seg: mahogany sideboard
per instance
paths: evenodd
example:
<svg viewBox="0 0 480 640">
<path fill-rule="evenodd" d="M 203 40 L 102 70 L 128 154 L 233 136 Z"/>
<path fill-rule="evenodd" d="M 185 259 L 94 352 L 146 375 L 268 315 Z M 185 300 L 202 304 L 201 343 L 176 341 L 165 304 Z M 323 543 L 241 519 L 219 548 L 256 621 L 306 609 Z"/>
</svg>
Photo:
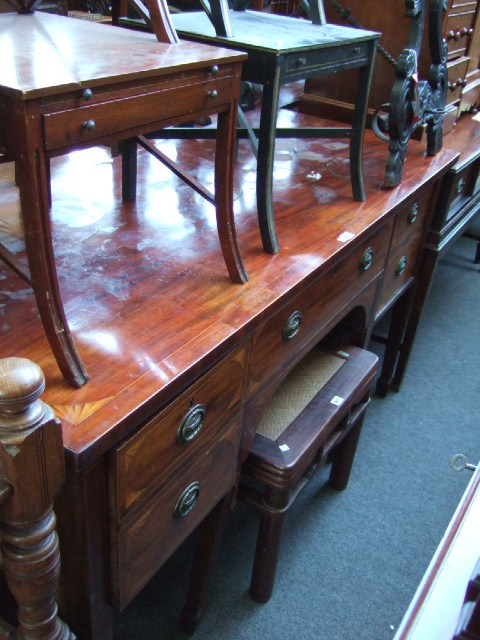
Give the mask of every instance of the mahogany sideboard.
<svg viewBox="0 0 480 640">
<path fill-rule="evenodd" d="M 222 269 L 222 255 L 214 234 L 215 218 L 212 205 L 199 197 L 143 151 L 139 153 L 137 202 L 121 202 L 120 158 L 111 158 L 108 149 L 92 148 L 52 160 L 52 233 L 62 295 L 70 325 L 91 376 L 89 382 L 77 390 L 63 380 L 45 337 L 31 290 L 11 270 L 1 267 L 2 339 L 0 357 L 13 355 L 33 359 L 46 374 L 45 399 L 62 423 L 67 478 L 55 507 L 61 546 L 62 573 L 58 598 L 61 616 L 80 640 L 111 640 L 113 609 L 121 610 L 236 482 L 238 465 L 248 450 L 258 422 L 273 392 L 295 364 L 336 325 L 343 324 L 356 344 L 366 344 L 373 323 L 392 309 L 393 317 L 387 351 L 396 349 L 398 328 L 406 324 L 408 306 L 400 303 L 415 282 L 424 235 L 437 195 L 439 181 L 459 155 L 446 149 L 427 159 L 421 144 L 412 142 L 402 184 L 391 191 L 382 188 L 386 146 L 367 131 L 364 150 L 366 202 L 352 202 L 348 158 L 348 143 L 323 139 L 278 142 L 275 212 L 281 251 L 273 256 L 262 250 L 255 205 L 255 162 L 245 140 L 240 142 L 234 179 L 235 217 L 239 246 L 250 278 L 246 284 L 234 285 Z M 191 140 L 161 143 L 207 184 L 214 179 L 209 161 L 214 154 L 214 142 Z M 2 213 L 14 216 L 18 206 L 12 165 L 0 165 Z M 309 118 L 283 109 L 279 116 L 281 125 L 309 124 Z M 199 493 L 191 487 L 199 482 Z"/>
</svg>

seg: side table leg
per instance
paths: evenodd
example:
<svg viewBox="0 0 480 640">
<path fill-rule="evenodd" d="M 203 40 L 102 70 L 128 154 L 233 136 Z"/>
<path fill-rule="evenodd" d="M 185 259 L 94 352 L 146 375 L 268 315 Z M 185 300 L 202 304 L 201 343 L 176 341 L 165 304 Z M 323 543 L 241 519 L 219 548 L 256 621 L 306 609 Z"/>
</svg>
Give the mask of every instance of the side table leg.
<svg viewBox="0 0 480 640">
<path fill-rule="evenodd" d="M 365 201 L 366 199 L 364 184 L 363 169 L 363 143 L 371 81 L 372 80 L 375 57 L 376 43 L 371 42 L 371 47 L 370 64 L 359 69 L 358 87 L 356 97 L 352 126 L 350 144 L 350 167 L 353 197 L 357 201 Z"/>
<path fill-rule="evenodd" d="M 236 134 L 238 99 L 231 102 L 229 110 L 218 114 L 215 156 L 215 203 L 217 227 L 221 247 L 228 272 L 232 281 L 239 284 L 245 283 L 248 279 L 240 254 L 237 242 L 233 209 L 233 171 Z M 238 86 L 235 93 L 238 97 L 240 71 L 237 75 Z"/>
<path fill-rule="evenodd" d="M 53 248 L 49 206 L 48 161 L 44 153 L 39 111 L 34 106 L 25 108 L 26 113 L 18 115 L 16 144 L 17 148 L 16 168 L 19 187 L 27 257 L 30 271 L 31 285 L 34 292 L 40 316 L 47 338 L 64 378 L 74 386 L 80 387 L 87 381 L 88 377 L 75 347 L 65 315 L 58 284 Z"/>
<path fill-rule="evenodd" d="M 263 90 L 258 147 L 256 189 L 258 216 L 261 236 L 264 249 L 267 253 L 274 254 L 278 253 L 279 249 L 275 225 L 273 206 L 273 170 L 275 150 L 275 143 L 281 70 L 277 64 L 272 78 L 263 85 Z"/>
</svg>

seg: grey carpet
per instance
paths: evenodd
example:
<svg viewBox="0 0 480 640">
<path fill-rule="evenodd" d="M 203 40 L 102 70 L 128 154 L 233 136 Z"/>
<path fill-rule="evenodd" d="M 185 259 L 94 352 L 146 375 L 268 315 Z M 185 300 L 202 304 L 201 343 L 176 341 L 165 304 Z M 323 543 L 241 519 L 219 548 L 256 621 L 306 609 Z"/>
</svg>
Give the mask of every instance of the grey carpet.
<svg viewBox="0 0 480 640">
<path fill-rule="evenodd" d="M 455 472 L 450 469 L 451 455 L 462 451 L 474 464 L 480 459 L 480 372 L 480 267 L 473 264 L 474 243 L 461 238 L 439 264 L 418 333 L 401 393 L 373 399 L 366 418 L 349 486 L 340 494 L 325 486 L 326 473 L 317 477 L 298 498 L 287 518 L 273 598 L 262 606 L 251 601 L 247 595 L 258 518 L 251 508 L 240 504 L 230 518 L 223 541 L 218 567 L 211 582 L 207 611 L 194 637 L 198 640 L 308 640 L 391 640 L 472 474 L 467 471 Z M 194 540 L 192 535 L 125 611 L 116 616 L 115 640 L 183 640 L 190 637 L 176 629 L 176 622 L 185 594 Z"/>
</svg>

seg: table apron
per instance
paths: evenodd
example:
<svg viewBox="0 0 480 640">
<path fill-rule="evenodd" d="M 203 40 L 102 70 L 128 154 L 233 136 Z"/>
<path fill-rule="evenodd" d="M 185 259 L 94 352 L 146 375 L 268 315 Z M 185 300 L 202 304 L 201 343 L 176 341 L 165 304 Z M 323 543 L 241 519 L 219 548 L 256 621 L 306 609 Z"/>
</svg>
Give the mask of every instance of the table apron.
<svg viewBox="0 0 480 640">
<path fill-rule="evenodd" d="M 43 114 L 44 142 L 46 151 L 78 145 L 91 145 L 98 139 L 134 129 L 144 130 L 151 125 L 156 125 L 173 118 L 177 121 L 182 115 L 181 103 L 185 119 L 198 112 L 205 111 L 217 112 L 225 110 L 231 102 L 233 76 L 195 84 L 191 86 L 177 86 L 146 94 L 54 112 Z"/>
</svg>

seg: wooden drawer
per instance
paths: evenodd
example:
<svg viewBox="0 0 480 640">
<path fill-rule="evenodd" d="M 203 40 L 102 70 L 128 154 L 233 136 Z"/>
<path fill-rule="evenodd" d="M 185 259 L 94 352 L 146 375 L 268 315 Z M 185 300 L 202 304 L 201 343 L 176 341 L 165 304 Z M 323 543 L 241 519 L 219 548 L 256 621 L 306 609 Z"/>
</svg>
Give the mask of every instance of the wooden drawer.
<svg viewBox="0 0 480 640">
<path fill-rule="evenodd" d="M 197 83 L 192 82 L 186 85 L 168 84 L 159 91 L 148 92 L 144 95 L 127 97 L 102 103 L 85 104 L 76 108 L 44 114 L 43 118 L 46 150 L 51 150 L 67 146 L 93 144 L 98 139 L 140 127 L 144 128 L 151 124 L 153 130 L 156 125 L 161 126 L 161 122 L 177 116 L 187 115 L 203 110 L 217 112 L 224 105 L 230 103 L 232 96 L 232 76 L 206 79 L 205 74 L 200 74 Z M 180 102 L 183 106 L 183 113 L 179 106 Z"/>
<path fill-rule="evenodd" d="M 178 466 L 170 481 L 144 505 L 140 511 L 125 519 L 112 537 L 113 544 L 112 557 L 114 604 L 118 610 L 124 608 L 219 501 L 234 485 L 237 475 L 241 415 L 238 415 L 226 425 L 220 434 L 213 435 L 195 457 Z"/>
<path fill-rule="evenodd" d="M 391 236 L 393 222 L 389 221 L 373 235 L 362 243 L 339 263 L 297 297 L 293 299 L 280 311 L 254 333 L 252 337 L 247 386 L 247 396 L 251 397 L 257 390 L 270 382 L 276 371 L 287 368 L 297 361 L 317 341 L 321 338 L 329 321 L 340 313 L 342 308 L 341 300 L 349 301 L 352 291 L 358 291 L 367 286 L 384 267 Z M 370 266 L 365 269 L 362 265 L 364 260 L 368 261 L 372 257 Z"/>
<path fill-rule="evenodd" d="M 474 163 L 465 166 L 463 169 L 457 172 L 453 171 L 449 171 L 442 182 L 441 190 L 432 226 L 434 230 L 440 230 L 447 222 L 453 218 L 456 214 L 468 201 L 477 188 L 478 166 Z"/>
<path fill-rule="evenodd" d="M 450 0 L 449 2 L 448 9 L 465 10 L 475 10 L 477 5 L 477 0 Z"/>
<path fill-rule="evenodd" d="M 448 87 L 446 105 L 450 104 L 461 98 L 462 91 L 466 83 L 465 77 L 467 70 L 469 61 L 468 57 L 463 56 L 453 61 L 452 61 L 447 64 L 448 74 Z"/>
<path fill-rule="evenodd" d="M 464 54 L 467 48 L 470 36 L 473 32 L 473 23 L 475 15 L 475 11 L 466 11 L 464 12 L 452 14 L 447 18 L 444 29 L 444 36 L 447 42 L 448 50 L 448 59 L 456 58 Z"/>
<path fill-rule="evenodd" d="M 334 59 L 332 56 L 332 51 L 328 49 L 317 48 L 309 51 L 302 51 L 294 55 L 290 55 L 286 58 L 285 73 L 289 75 L 299 72 L 305 73 L 309 70 L 314 70 L 320 73 L 322 69 L 331 69 L 333 72 L 338 65 L 342 65 L 349 64 L 355 67 L 368 63 L 371 55 L 372 42 L 354 42 L 349 44 L 342 44 L 336 48 Z"/>
<path fill-rule="evenodd" d="M 431 189 L 428 189 L 415 198 L 411 199 L 401 208 L 396 217 L 394 230 L 380 297 L 377 306 L 377 316 L 378 318 L 395 299 L 399 293 L 415 274 L 415 268 L 418 261 L 418 253 L 423 235 L 426 217 L 431 198 Z"/>
<path fill-rule="evenodd" d="M 135 505 L 149 496 L 168 480 L 172 465 L 177 465 L 197 454 L 197 452 L 226 419 L 236 411 L 241 400 L 246 366 L 246 346 L 242 345 L 201 378 L 180 396 L 113 452 L 111 461 L 115 494 L 115 502 L 112 515 L 118 522 Z"/>
</svg>

